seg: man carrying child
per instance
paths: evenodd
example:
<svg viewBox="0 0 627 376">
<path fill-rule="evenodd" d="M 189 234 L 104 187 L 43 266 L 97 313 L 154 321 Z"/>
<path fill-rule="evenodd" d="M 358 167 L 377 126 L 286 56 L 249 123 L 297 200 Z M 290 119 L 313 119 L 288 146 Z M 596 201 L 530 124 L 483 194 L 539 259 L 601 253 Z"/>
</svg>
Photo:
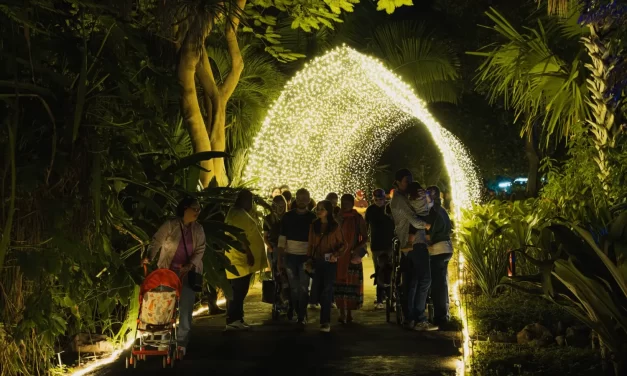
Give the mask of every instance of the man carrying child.
<svg viewBox="0 0 627 376">
<path fill-rule="evenodd" d="M 425 312 L 427 299 L 431 283 L 430 260 L 425 231 L 426 222 L 420 217 L 428 215 L 428 209 L 425 195 L 419 185 L 413 184 L 413 177 L 409 169 L 401 169 L 395 173 L 396 190 L 390 204 L 395 225 L 395 233 L 398 238 L 409 265 L 408 270 L 403 276 L 405 297 L 404 318 L 404 326 L 410 330 L 426 331 L 437 330 L 439 328 L 428 322 Z M 410 226 L 415 227 L 415 233 L 410 241 Z"/>
</svg>

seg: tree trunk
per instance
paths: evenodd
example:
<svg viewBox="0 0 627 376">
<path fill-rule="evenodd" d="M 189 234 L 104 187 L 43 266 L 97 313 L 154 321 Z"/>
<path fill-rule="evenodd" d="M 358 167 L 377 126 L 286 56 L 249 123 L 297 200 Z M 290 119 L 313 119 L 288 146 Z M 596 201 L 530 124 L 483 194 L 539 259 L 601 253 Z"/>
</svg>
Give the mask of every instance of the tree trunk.
<svg viewBox="0 0 627 376">
<path fill-rule="evenodd" d="M 539 165 L 540 159 L 535 149 L 531 135 L 526 137 L 525 146 L 525 150 L 529 165 L 528 173 L 528 177 L 526 191 L 527 197 L 537 197 L 539 188 Z"/>
<path fill-rule="evenodd" d="M 199 63 L 201 55 L 192 42 L 189 33 L 184 41 L 179 53 L 179 63 L 177 69 L 178 80 L 181 87 L 181 109 L 185 123 L 187 126 L 193 149 L 195 153 L 212 151 L 212 147 L 209 138 L 207 130 L 201 111 L 197 95 L 195 77 L 197 66 Z M 212 161 L 208 160 L 200 162 L 203 169 L 200 175 L 200 179 L 203 187 L 208 186 L 214 175 L 213 171 Z"/>
<path fill-rule="evenodd" d="M 590 35 L 582 39 L 592 63 L 584 65 L 591 71 L 588 87 L 590 94 L 590 105 L 592 116 L 587 122 L 594 136 L 593 140 L 598 153 L 595 161 L 599 168 L 598 176 L 607 195 L 612 199 L 610 189 L 611 167 L 608 158 L 608 151 L 615 147 L 618 136 L 621 132 L 621 128 L 615 123 L 615 108 L 609 103 L 612 97 L 607 95 L 608 87 L 608 82 L 610 75 L 616 64 L 611 58 L 616 51 L 616 47 L 611 44 L 610 37 L 602 39 L 599 35 L 599 29 L 602 29 L 604 35 L 608 34 L 607 30 L 613 27 L 613 20 L 609 20 L 600 25 L 593 23 L 588 24 Z"/>
</svg>

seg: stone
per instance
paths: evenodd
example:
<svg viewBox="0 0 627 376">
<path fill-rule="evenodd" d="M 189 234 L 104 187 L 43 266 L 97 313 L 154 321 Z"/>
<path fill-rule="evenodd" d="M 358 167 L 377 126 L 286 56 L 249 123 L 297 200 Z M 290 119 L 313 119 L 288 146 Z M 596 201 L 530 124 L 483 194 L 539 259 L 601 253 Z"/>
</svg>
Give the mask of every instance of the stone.
<svg viewBox="0 0 627 376">
<path fill-rule="evenodd" d="M 516 338 L 518 344 L 528 345 L 534 347 L 544 347 L 549 345 L 553 343 L 553 338 L 552 334 L 549 329 L 538 323 L 528 325 L 522 330 L 517 334 Z"/>
<path fill-rule="evenodd" d="M 76 352 L 87 353 L 106 353 L 114 351 L 113 345 L 109 340 L 108 342 L 108 337 L 104 335 L 85 333 L 79 333 L 74 337 L 74 341 L 72 343 L 72 350 Z"/>
<path fill-rule="evenodd" d="M 564 346 L 565 344 L 565 337 L 563 336 L 557 336 L 555 339 L 557 344 L 560 346 Z"/>
</svg>

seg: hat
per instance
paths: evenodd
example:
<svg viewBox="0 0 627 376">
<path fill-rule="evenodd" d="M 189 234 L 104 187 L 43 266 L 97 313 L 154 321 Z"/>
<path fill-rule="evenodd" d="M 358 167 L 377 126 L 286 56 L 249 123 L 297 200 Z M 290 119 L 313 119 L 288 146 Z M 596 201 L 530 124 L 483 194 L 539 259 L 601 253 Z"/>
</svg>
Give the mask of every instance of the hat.
<svg viewBox="0 0 627 376">
<path fill-rule="evenodd" d="M 378 198 L 385 198 L 386 196 L 384 189 L 378 188 L 373 191 L 373 197 Z"/>
</svg>

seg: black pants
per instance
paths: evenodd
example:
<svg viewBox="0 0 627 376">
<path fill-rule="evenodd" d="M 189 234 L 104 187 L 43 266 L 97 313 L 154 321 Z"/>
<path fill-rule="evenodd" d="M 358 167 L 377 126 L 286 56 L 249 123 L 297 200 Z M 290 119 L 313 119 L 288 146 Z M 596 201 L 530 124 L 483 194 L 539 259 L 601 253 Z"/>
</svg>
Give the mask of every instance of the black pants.
<svg viewBox="0 0 627 376">
<path fill-rule="evenodd" d="M 233 291 L 232 299 L 227 302 L 226 324 L 230 324 L 234 322 L 243 320 L 244 316 L 244 301 L 248 293 L 252 274 L 243 277 L 231 279 L 229 281 Z"/>
</svg>

